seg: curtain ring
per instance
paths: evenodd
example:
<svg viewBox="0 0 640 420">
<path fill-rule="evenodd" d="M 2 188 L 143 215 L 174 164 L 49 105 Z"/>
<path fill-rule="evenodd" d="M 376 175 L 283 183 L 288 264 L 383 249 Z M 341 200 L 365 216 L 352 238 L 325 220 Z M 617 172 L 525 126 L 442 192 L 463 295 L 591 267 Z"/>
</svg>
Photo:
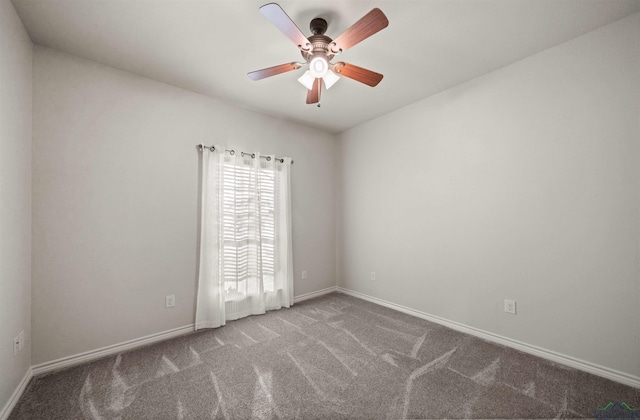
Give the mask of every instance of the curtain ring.
<svg viewBox="0 0 640 420">
<path fill-rule="evenodd" d="M 214 152 L 215 151 L 215 147 L 213 146 L 210 147 L 211 152 Z"/>
<path fill-rule="evenodd" d="M 233 150 L 230 150 L 230 155 L 234 155 L 235 154 L 235 150 L 231 149 Z"/>
<path fill-rule="evenodd" d="M 267 161 L 270 161 L 271 159 L 270 155 L 269 157 L 268 155 L 266 158 Z"/>
<path fill-rule="evenodd" d="M 255 153 L 252 153 L 251 156 L 253 160 L 255 157 Z"/>
</svg>

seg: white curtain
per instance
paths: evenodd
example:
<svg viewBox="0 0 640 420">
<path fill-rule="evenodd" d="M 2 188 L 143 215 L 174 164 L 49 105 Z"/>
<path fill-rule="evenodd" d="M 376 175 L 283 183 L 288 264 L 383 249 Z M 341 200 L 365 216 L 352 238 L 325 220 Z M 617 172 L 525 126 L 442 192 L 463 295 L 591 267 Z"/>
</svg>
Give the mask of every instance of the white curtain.
<svg viewBox="0 0 640 420">
<path fill-rule="evenodd" d="M 222 146 L 216 145 L 213 150 L 207 147 L 201 148 L 201 196 L 200 249 L 196 319 L 196 329 L 213 328 L 224 325 L 226 321 L 293 305 L 293 282 L 290 203 L 290 158 L 281 158 L 236 152 L 231 154 Z"/>
</svg>

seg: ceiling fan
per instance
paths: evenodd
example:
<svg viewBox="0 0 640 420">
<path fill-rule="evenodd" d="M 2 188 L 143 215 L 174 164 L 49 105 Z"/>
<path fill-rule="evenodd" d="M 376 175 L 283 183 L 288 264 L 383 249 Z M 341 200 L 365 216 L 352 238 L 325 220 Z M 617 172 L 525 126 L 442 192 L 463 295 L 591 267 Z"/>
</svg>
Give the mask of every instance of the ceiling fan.
<svg viewBox="0 0 640 420">
<path fill-rule="evenodd" d="M 323 80 L 327 90 L 343 76 L 374 87 L 382 80 L 383 75 L 364 68 L 343 62 L 330 63 L 334 56 L 350 48 L 388 26 L 388 19 L 380 9 L 374 8 L 340 35 L 334 40 L 325 35 L 328 25 L 325 19 L 315 18 L 309 23 L 312 35 L 307 38 L 278 4 L 270 3 L 260 7 L 260 12 L 299 48 L 304 59 L 304 63 L 292 62 L 251 72 L 247 75 L 253 80 L 260 80 L 268 77 L 298 69 L 308 64 L 308 70 L 297 80 L 308 89 L 306 103 L 319 105 Z"/>
</svg>

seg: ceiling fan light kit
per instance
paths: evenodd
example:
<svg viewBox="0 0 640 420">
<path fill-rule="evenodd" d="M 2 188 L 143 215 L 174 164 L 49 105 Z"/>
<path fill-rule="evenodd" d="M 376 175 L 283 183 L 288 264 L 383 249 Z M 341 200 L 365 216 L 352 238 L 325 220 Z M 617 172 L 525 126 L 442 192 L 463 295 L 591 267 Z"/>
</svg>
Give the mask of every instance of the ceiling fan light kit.
<svg viewBox="0 0 640 420">
<path fill-rule="evenodd" d="M 314 78 L 323 78 L 327 74 L 328 70 L 328 62 L 326 58 L 321 55 L 315 55 L 309 63 L 309 70 L 311 74 Z"/>
<path fill-rule="evenodd" d="M 301 84 L 307 88 L 307 90 L 312 89 L 315 79 L 311 74 L 312 73 L 308 70 L 303 73 L 303 74 L 298 80 Z"/>
<path fill-rule="evenodd" d="M 259 80 L 308 66 L 308 68 L 298 80 L 307 90 L 307 104 L 319 104 L 322 82 L 327 90 L 332 86 L 343 76 L 374 87 L 382 80 L 383 75 L 364 68 L 342 62 L 336 63 L 330 63 L 334 56 L 353 46 L 388 26 L 388 20 L 380 9 L 375 8 L 351 26 L 334 40 L 324 34 L 329 24 L 323 18 L 314 18 L 310 24 L 312 35 L 307 38 L 277 3 L 270 3 L 260 7 L 260 12 L 299 48 L 306 63 L 288 63 L 251 72 L 247 75 L 253 80 Z"/>
<path fill-rule="evenodd" d="M 338 75 L 329 69 L 323 78 L 324 83 L 327 90 L 331 88 L 340 78 Z"/>
</svg>

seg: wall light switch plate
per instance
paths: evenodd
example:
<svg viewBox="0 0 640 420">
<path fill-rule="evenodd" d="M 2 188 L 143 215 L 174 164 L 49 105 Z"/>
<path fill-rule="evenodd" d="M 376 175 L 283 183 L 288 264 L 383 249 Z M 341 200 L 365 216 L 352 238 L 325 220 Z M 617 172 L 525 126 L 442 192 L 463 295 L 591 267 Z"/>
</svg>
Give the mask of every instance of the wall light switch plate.
<svg viewBox="0 0 640 420">
<path fill-rule="evenodd" d="M 167 308 L 174 307 L 175 305 L 175 295 L 167 295 L 165 298 L 165 307 Z"/>
<path fill-rule="evenodd" d="M 373 272 L 373 270 L 370 274 L 370 278 L 372 282 L 375 282 L 376 280 L 376 272 Z"/>
<path fill-rule="evenodd" d="M 304 280 L 308 279 L 308 275 L 306 270 L 305 270 L 303 271 L 302 272 L 302 280 Z"/>
<path fill-rule="evenodd" d="M 14 356 L 17 355 L 20 349 L 20 345 L 19 336 L 16 336 L 13 340 L 13 350 Z"/>
<path fill-rule="evenodd" d="M 19 350 L 22 350 L 24 346 L 24 331 L 21 331 L 18 336 L 19 342 Z"/>
</svg>

